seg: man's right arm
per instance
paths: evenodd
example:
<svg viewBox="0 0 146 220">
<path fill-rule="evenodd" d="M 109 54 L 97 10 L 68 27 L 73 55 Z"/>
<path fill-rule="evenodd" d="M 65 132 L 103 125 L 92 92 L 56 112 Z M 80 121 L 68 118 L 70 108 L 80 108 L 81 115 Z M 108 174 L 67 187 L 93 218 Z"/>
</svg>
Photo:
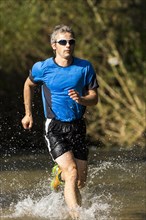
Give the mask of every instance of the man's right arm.
<svg viewBox="0 0 146 220">
<path fill-rule="evenodd" d="M 32 110 L 32 101 L 34 90 L 34 86 L 35 88 L 36 84 L 32 82 L 29 78 L 30 77 L 28 77 L 25 82 L 24 87 L 24 93 L 23 91 L 24 98 L 25 114 L 25 115 L 22 120 L 23 121 L 21 121 L 24 128 L 24 129 L 28 129 L 32 128 L 33 123 Z"/>
</svg>

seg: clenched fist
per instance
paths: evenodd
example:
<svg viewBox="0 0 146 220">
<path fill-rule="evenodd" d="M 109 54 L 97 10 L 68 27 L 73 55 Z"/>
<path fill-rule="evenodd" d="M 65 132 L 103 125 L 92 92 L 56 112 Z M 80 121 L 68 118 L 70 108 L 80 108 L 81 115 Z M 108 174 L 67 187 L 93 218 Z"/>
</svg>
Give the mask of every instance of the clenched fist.
<svg viewBox="0 0 146 220">
<path fill-rule="evenodd" d="M 28 116 L 29 115 L 25 115 L 21 122 L 22 122 L 22 124 L 25 130 L 26 129 L 31 129 L 33 124 L 33 120 L 32 115 Z"/>
</svg>

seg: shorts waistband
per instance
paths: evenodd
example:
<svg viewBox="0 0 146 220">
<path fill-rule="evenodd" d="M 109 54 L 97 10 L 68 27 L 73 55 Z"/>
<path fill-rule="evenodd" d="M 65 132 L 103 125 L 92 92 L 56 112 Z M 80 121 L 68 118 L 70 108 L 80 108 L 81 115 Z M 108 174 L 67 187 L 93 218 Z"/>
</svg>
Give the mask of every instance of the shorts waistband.
<svg viewBox="0 0 146 220">
<path fill-rule="evenodd" d="M 84 121 L 84 118 L 77 119 L 70 121 L 63 121 L 53 118 L 52 121 L 53 122 L 61 124 L 76 124 L 81 122 Z"/>
</svg>

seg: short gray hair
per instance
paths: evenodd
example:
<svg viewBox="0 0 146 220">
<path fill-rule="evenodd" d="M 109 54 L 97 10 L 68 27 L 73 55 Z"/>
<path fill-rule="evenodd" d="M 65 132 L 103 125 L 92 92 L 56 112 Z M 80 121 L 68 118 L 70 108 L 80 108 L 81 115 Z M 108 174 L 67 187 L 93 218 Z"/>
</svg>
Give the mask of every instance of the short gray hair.
<svg viewBox="0 0 146 220">
<path fill-rule="evenodd" d="M 55 26 L 55 28 L 53 30 L 52 34 L 50 36 L 50 40 L 51 44 L 55 42 L 56 40 L 56 35 L 59 33 L 64 33 L 68 32 L 71 33 L 72 37 L 75 38 L 75 35 L 71 27 L 67 26 L 62 24 L 63 25 L 59 25 Z"/>
</svg>

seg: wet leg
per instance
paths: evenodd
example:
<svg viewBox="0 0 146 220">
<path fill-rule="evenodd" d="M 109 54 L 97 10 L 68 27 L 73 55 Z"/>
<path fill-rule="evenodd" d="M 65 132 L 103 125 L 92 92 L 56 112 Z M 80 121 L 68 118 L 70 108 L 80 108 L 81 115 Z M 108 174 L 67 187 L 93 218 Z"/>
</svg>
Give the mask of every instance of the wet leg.
<svg viewBox="0 0 146 220">
<path fill-rule="evenodd" d="M 77 186 L 77 177 L 78 179 L 77 168 L 76 163 L 73 155 L 71 151 L 65 153 L 56 159 L 56 161 L 60 167 L 62 171 L 62 177 L 63 177 L 65 182 L 64 193 L 66 203 L 70 211 L 70 213 L 73 219 L 78 219 L 78 215 L 77 208 L 81 205 L 80 198 L 81 197 L 80 194 L 79 190 Z"/>
</svg>

